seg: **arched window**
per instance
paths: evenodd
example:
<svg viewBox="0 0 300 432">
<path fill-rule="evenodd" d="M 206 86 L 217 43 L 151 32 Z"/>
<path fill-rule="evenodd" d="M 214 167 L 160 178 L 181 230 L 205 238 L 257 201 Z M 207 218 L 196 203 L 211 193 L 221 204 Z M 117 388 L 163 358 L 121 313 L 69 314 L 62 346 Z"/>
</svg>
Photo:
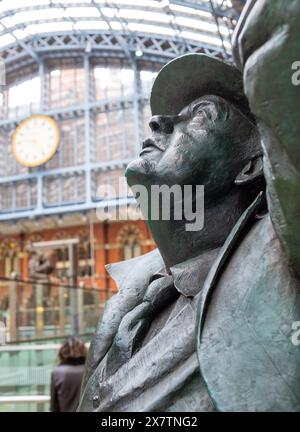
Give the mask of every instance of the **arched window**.
<svg viewBox="0 0 300 432">
<path fill-rule="evenodd" d="M 91 252 L 91 246 L 90 237 L 88 231 L 84 230 L 83 231 L 79 233 L 79 238 L 80 240 L 78 254 L 78 273 L 79 277 L 83 277 L 92 276 L 93 271 L 94 261 Z"/>
<path fill-rule="evenodd" d="M 78 254 L 78 277 L 85 277 L 92 276 L 93 271 L 94 261 L 91 255 L 91 244 L 88 230 L 80 230 L 74 237 L 79 237 Z M 68 247 L 63 247 L 55 250 L 56 254 L 56 276 L 63 279 L 68 277 L 69 261 Z M 70 234 L 64 231 L 59 231 L 55 236 L 54 240 L 60 240 L 70 238 Z"/>
<path fill-rule="evenodd" d="M 18 244 L 15 240 L 11 240 L 7 239 L 2 243 L 1 248 L 1 252 L 2 258 L 4 261 L 4 277 L 10 278 L 13 274 L 18 274 L 20 271 L 20 260 L 19 258 L 20 248 Z"/>
<path fill-rule="evenodd" d="M 55 273 L 58 278 L 63 279 L 67 278 L 68 276 L 69 262 L 69 257 L 68 248 L 66 247 L 61 247 L 63 248 L 55 249 L 56 259 Z M 70 234 L 65 231 L 60 231 L 55 234 L 53 240 L 61 240 L 70 238 Z"/>
<path fill-rule="evenodd" d="M 121 231 L 118 237 L 118 242 L 121 246 L 121 259 L 124 260 L 130 259 L 138 256 L 142 254 L 141 241 L 142 237 L 140 231 L 137 227 L 133 225 L 129 225 L 124 227 Z"/>
</svg>

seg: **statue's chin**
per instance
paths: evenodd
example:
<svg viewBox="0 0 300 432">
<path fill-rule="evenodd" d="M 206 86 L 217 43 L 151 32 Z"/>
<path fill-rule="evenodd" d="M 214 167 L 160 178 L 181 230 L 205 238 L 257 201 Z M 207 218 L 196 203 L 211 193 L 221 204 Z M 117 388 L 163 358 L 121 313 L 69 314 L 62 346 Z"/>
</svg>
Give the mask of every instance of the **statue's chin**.
<svg viewBox="0 0 300 432">
<path fill-rule="evenodd" d="M 143 184 L 145 181 L 147 177 L 147 170 L 145 165 L 145 161 L 141 158 L 137 158 L 129 163 L 126 168 L 125 172 L 125 176 L 129 185 L 129 186 L 133 184 L 139 183 Z"/>
</svg>

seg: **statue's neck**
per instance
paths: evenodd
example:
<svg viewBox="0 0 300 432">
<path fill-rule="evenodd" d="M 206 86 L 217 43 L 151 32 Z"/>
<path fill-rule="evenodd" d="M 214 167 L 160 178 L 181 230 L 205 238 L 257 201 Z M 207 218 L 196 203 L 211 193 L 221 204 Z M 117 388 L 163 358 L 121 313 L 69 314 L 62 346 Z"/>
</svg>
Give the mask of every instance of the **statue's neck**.
<svg viewBox="0 0 300 432">
<path fill-rule="evenodd" d="M 195 257 L 208 251 L 221 247 L 244 209 L 245 209 L 245 203 L 241 203 L 240 194 L 236 193 L 230 194 L 211 205 L 205 207 L 203 229 L 194 231 L 187 231 L 186 224 L 191 222 L 184 220 L 173 220 L 172 216 L 169 220 L 148 220 L 147 223 L 155 241 L 160 251 L 167 269 L 174 265 Z"/>
</svg>

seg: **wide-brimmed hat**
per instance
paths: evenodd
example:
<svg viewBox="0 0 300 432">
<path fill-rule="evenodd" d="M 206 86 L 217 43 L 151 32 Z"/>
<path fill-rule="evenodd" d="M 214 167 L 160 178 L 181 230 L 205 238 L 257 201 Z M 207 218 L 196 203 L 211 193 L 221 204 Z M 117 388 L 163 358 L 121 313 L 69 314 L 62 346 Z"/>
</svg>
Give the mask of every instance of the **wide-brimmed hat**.
<svg viewBox="0 0 300 432">
<path fill-rule="evenodd" d="M 183 108 L 194 100 L 205 95 L 214 95 L 222 97 L 232 103 L 242 112 L 248 117 L 253 120 L 253 116 L 249 108 L 248 102 L 243 90 L 243 81 L 241 72 L 235 67 L 213 57 L 203 54 L 194 53 L 181 56 L 167 63 L 159 72 L 154 82 L 151 93 L 150 102 L 152 115 L 177 115 Z"/>
</svg>

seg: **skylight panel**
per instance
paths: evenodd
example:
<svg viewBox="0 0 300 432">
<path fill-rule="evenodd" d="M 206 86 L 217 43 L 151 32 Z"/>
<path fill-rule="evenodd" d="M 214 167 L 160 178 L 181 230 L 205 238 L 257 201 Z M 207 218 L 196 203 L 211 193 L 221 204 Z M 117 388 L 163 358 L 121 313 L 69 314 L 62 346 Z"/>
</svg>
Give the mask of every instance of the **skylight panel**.
<svg viewBox="0 0 300 432">
<path fill-rule="evenodd" d="M 14 42 L 15 42 L 15 38 L 11 35 L 9 34 L 5 34 L 2 36 L 0 36 L 0 48 L 1 48 Z"/>
<path fill-rule="evenodd" d="M 15 20 L 13 16 L 11 17 L 12 16 L 8 16 L 4 18 L 1 20 L 1 24 L 2 23 L 4 27 L 9 28 L 14 26 L 15 24 Z"/>
<path fill-rule="evenodd" d="M 109 29 L 109 25 L 105 22 L 100 20 L 80 20 L 75 23 L 73 27 L 76 29 L 81 30 L 107 30 Z"/>
<path fill-rule="evenodd" d="M 160 8 L 162 7 L 159 1 L 153 1 L 149 2 L 149 0 L 140 0 L 136 1 L 132 0 L 116 0 L 114 1 L 107 1 L 106 4 L 114 6 L 118 4 L 119 5 L 127 5 L 138 6 L 142 8 L 150 8 L 148 7 L 155 8 Z M 99 0 L 97 0 L 98 3 Z"/>
<path fill-rule="evenodd" d="M 148 33 L 146 32 L 152 33 L 156 33 L 163 34 L 171 36 L 175 36 L 176 34 L 175 30 L 169 27 L 159 27 L 159 29 L 154 25 L 150 25 L 142 23 L 130 23 L 129 22 L 128 27 L 131 31 L 138 31 L 142 33 Z"/>
<path fill-rule="evenodd" d="M 105 16 L 110 18 L 115 17 L 118 11 L 116 8 L 103 7 L 102 9 L 101 7 L 101 11 L 104 16 L 105 14 Z"/>
<path fill-rule="evenodd" d="M 50 0 L 2 0 L 0 3 L 0 13 L 11 10 L 23 8 L 28 7 L 32 7 L 42 5 L 48 5 L 50 4 Z"/>
<path fill-rule="evenodd" d="M 26 31 L 31 34 L 45 33 L 51 32 L 72 30 L 73 28 L 73 24 L 69 22 L 55 22 L 53 23 L 32 24 L 26 27 Z"/>
<path fill-rule="evenodd" d="M 218 32 L 218 27 L 215 23 L 211 23 L 206 21 L 188 18 L 184 17 L 179 17 L 179 16 L 175 18 L 175 23 L 181 26 L 188 27 L 190 27 L 196 30 L 203 30 L 209 32 L 211 32 L 217 34 Z M 228 35 L 228 29 L 224 26 L 219 26 L 219 29 L 222 35 Z"/>
<path fill-rule="evenodd" d="M 208 18 L 212 18 L 212 14 L 209 12 L 200 10 L 185 6 L 174 4 L 171 3 L 170 6 L 169 5 L 171 11 L 175 12 L 175 14 L 180 13 L 190 14 L 193 16 L 197 15 L 200 16 Z"/>
<path fill-rule="evenodd" d="M 100 17 L 101 15 L 98 9 L 93 7 L 69 7 L 65 9 L 65 14 L 66 16 L 77 17 Z"/>
<path fill-rule="evenodd" d="M 59 5 L 81 3 L 79 4 L 85 3 L 90 4 L 93 2 L 90 0 L 52 0 L 52 3 L 55 4 L 59 4 Z"/>
<path fill-rule="evenodd" d="M 211 23 L 200 20 L 183 17 L 177 16 L 175 18 L 175 23 L 182 26 L 191 27 L 195 29 L 200 29 L 215 33 L 219 30 L 218 29 L 217 25 L 215 23 Z"/>
<path fill-rule="evenodd" d="M 222 46 L 222 42 L 218 36 L 216 35 L 215 37 L 201 34 L 195 32 L 183 31 L 182 30 L 181 35 L 181 36 L 187 39 L 190 39 L 205 43 L 205 44 L 218 46 L 220 47 Z M 232 47 L 228 41 L 224 41 L 224 46 L 229 49 Z"/>
<path fill-rule="evenodd" d="M 151 21 L 157 22 L 168 23 L 170 22 L 170 16 L 167 14 L 153 12 L 140 10 L 120 9 L 119 14 L 120 17 L 128 19 L 137 19 Z"/>
<path fill-rule="evenodd" d="M 20 40 L 25 38 L 29 36 L 29 33 L 24 30 L 18 29 L 14 31 L 13 30 L 13 35 L 18 39 Z"/>
<path fill-rule="evenodd" d="M 122 30 L 124 27 L 125 26 L 120 23 L 121 22 L 115 21 L 110 21 L 110 25 L 113 30 Z"/>
<path fill-rule="evenodd" d="M 4 18 L 2 21 L 7 27 L 12 27 L 21 23 L 36 21 L 41 20 L 41 14 L 48 20 L 55 19 L 59 19 L 64 17 L 64 10 L 59 8 L 48 8 L 50 9 L 38 10 L 23 11 L 15 14 L 11 17 Z"/>
<path fill-rule="evenodd" d="M 220 20 L 219 29 L 216 24 L 212 13 L 198 9 L 191 1 L 186 5 L 175 4 L 167 0 L 79 0 L 0 0 L 0 13 L 15 9 L 15 14 L 4 16 L 0 21 L 0 48 L 19 39 L 23 39 L 33 34 L 53 33 L 53 32 L 81 30 L 113 30 L 122 32 L 125 26 L 126 31 L 164 35 L 172 37 L 178 36 L 196 41 L 201 45 L 201 43 L 221 47 L 222 43 L 219 32 L 224 36 L 226 43 L 230 33 L 226 23 Z M 209 0 L 200 0 L 197 5 L 204 3 L 209 6 Z M 230 6 L 230 1 L 226 0 L 223 5 Z M 29 7 L 33 10 L 22 10 Z M 7 34 L 10 30 L 14 34 Z M 201 31 L 208 34 L 199 34 Z"/>
</svg>

